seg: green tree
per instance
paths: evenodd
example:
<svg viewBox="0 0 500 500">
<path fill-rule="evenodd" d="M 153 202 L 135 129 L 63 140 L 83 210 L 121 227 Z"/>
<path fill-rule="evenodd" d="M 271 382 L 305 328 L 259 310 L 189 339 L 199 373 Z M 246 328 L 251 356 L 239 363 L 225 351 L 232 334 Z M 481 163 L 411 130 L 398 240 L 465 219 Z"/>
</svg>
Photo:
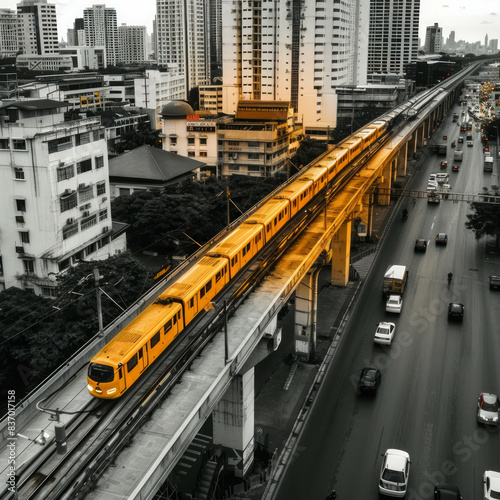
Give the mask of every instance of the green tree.
<svg viewBox="0 0 500 500">
<path fill-rule="evenodd" d="M 473 213 L 467 215 L 467 221 L 465 224 L 466 228 L 473 231 L 476 239 L 480 239 L 485 236 L 495 236 L 495 249 L 500 251 L 500 207 L 499 198 L 497 198 L 497 203 L 475 202 L 470 203 Z M 490 189 L 484 187 L 481 195 L 485 200 L 492 196 L 500 197 L 500 187 L 494 184 Z"/>
</svg>

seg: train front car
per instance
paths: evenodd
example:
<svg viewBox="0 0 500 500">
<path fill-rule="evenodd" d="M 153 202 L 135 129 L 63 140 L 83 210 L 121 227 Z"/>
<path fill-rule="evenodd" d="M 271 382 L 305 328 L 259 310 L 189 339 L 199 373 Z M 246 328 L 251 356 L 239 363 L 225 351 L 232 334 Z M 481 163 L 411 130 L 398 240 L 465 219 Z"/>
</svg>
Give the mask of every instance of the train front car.
<svg viewBox="0 0 500 500">
<path fill-rule="evenodd" d="M 103 399 L 115 399 L 123 395 L 126 390 L 135 382 L 146 368 L 163 352 L 183 328 L 182 306 L 162 294 L 157 300 L 143 311 L 92 358 L 88 368 L 87 376 L 88 390 L 92 396 Z"/>
</svg>

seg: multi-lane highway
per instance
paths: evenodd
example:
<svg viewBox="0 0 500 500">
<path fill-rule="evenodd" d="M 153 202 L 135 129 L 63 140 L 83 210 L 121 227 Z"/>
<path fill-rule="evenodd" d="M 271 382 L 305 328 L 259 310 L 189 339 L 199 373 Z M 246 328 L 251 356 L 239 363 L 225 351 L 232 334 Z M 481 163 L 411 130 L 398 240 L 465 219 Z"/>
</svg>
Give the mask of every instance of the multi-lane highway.
<svg viewBox="0 0 500 500">
<path fill-rule="evenodd" d="M 407 500 L 432 498 L 434 485 L 441 481 L 458 485 L 465 500 L 482 498 L 482 475 L 485 470 L 500 470 L 500 430 L 477 425 L 476 416 L 477 398 L 482 391 L 500 394 L 500 294 L 489 290 L 488 276 L 500 273 L 500 258 L 485 254 L 485 240 L 477 241 L 464 225 L 469 208 L 466 203 L 441 202 L 435 205 L 422 200 L 405 199 L 400 208 L 408 207 L 409 219 L 395 218 L 367 279 L 312 414 L 278 492 L 277 499 L 324 499 L 329 491 L 336 489 L 338 500 L 367 500 L 379 498 L 378 485 L 382 455 L 388 447 L 406 450 L 412 459 Z M 473 130 L 474 146 L 458 145 L 465 153 L 459 173 L 451 172 L 453 149 L 448 147 L 448 170 L 452 192 L 478 194 L 482 187 L 497 183 L 498 177 L 483 173 L 483 157 L 480 134 Z M 409 269 L 409 279 L 401 315 L 388 315 L 381 297 L 382 277 L 389 264 L 405 264 Z M 359 370 L 365 366 L 374 366 L 382 371 L 382 382 L 375 398 L 357 397 L 355 387 Z M 410 183 L 410 187 L 425 190 L 430 172 L 439 172 L 440 156 L 430 154 L 425 156 Z M 396 322 L 396 334 L 392 345 L 385 348 L 372 342 L 378 321 Z M 451 119 L 455 106 L 436 132 L 437 137 L 447 135 L 448 144 L 457 139 L 461 129 Z M 466 307 L 463 323 L 448 322 L 447 307 L 450 301 L 462 302 Z M 428 244 L 426 252 L 413 252 L 416 238 L 427 238 Z M 437 232 L 447 232 L 448 246 L 435 246 Z M 450 286 L 447 282 L 446 275 L 451 271 L 454 277 Z"/>
</svg>

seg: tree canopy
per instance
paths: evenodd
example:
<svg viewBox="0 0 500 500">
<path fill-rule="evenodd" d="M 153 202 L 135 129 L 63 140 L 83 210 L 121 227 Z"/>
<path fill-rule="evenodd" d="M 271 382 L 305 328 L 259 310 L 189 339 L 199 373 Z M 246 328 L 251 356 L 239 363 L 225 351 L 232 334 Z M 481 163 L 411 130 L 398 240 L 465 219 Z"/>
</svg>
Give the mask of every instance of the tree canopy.
<svg viewBox="0 0 500 500">
<path fill-rule="evenodd" d="M 476 239 L 480 239 L 487 235 L 496 237 L 495 248 L 500 251 L 500 203 L 472 202 L 471 205 L 472 213 L 467 215 L 467 220 L 465 223 L 466 228 L 473 231 Z M 500 196 L 500 186 L 494 185 L 489 189 L 485 187 L 480 195 L 486 200 L 491 196 Z"/>
</svg>

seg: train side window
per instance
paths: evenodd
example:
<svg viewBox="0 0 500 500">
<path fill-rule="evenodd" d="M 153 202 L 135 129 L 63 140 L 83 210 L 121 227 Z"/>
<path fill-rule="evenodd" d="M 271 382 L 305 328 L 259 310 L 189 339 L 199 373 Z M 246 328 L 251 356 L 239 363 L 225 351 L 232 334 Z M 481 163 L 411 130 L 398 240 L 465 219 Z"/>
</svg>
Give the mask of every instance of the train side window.
<svg viewBox="0 0 500 500">
<path fill-rule="evenodd" d="M 249 242 L 246 247 L 247 252 L 250 251 L 251 244 Z"/>
<path fill-rule="evenodd" d="M 212 281 L 210 281 L 207 283 L 205 288 L 207 293 L 211 290 L 212 286 Z"/>
<path fill-rule="evenodd" d="M 127 372 L 129 373 L 137 366 L 138 362 L 137 354 L 133 354 L 135 355 L 127 362 Z"/>
<path fill-rule="evenodd" d="M 143 348 L 142 348 L 138 351 L 138 355 L 139 359 L 142 359 L 143 357 Z"/>
<path fill-rule="evenodd" d="M 242 250 L 242 257 L 246 257 L 245 256 L 247 252 L 247 251 L 245 246 Z"/>
<path fill-rule="evenodd" d="M 274 226 L 278 225 L 277 224 L 277 219 L 275 216 L 274 221 Z"/>
<path fill-rule="evenodd" d="M 120 379 L 124 378 L 123 377 L 123 369 L 121 365 L 118 370 L 119 378 Z"/>
<path fill-rule="evenodd" d="M 200 291 L 200 299 L 203 298 L 206 292 L 205 289 L 205 287 L 203 287 Z"/>
<path fill-rule="evenodd" d="M 181 317 L 181 311 L 179 311 L 178 314 L 178 318 L 180 321 Z M 175 324 L 175 321 L 174 322 Z"/>
<path fill-rule="evenodd" d="M 268 224 L 266 227 L 266 232 L 270 232 L 271 228 L 271 224 Z"/>
<path fill-rule="evenodd" d="M 190 308 L 193 308 L 194 306 L 194 298 L 195 297 L 191 298 L 188 304 Z"/>
<path fill-rule="evenodd" d="M 164 326 L 164 333 L 166 334 L 172 327 L 172 320 L 169 320 Z"/>
<path fill-rule="evenodd" d="M 160 331 L 159 331 L 151 338 L 150 343 L 150 347 L 152 348 L 156 346 L 159 343 L 160 339 Z"/>
<path fill-rule="evenodd" d="M 216 282 L 220 281 L 220 280 L 222 276 L 222 271 L 218 271 L 220 272 L 216 273 Z"/>
</svg>

